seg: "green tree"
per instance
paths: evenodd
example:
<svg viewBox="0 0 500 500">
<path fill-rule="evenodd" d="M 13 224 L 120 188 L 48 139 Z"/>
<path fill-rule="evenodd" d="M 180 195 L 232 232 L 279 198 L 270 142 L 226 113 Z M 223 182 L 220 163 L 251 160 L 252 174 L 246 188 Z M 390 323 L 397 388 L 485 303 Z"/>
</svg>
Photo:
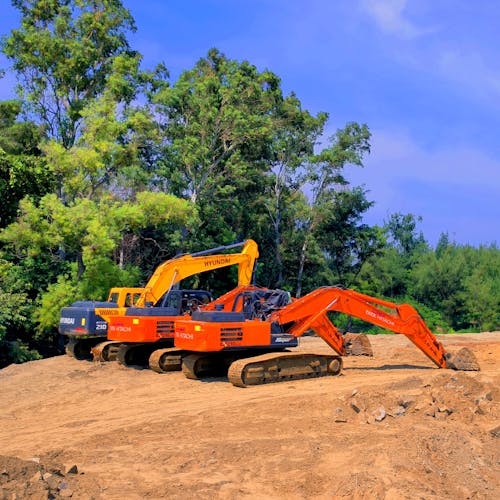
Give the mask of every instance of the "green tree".
<svg viewBox="0 0 500 500">
<path fill-rule="evenodd" d="M 12 362 L 22 362 L 27 360 L 40 358 L 39 354 L 28 346 L 27 342 L 21 337 L 25 336 L 26 326 L 30 324 L 31 302 L 26 294 L 23 290 L 23 284 L 16 272 L 12 264 L 0 258 L 0 368 L 1 368 Z"/>
<path fill-rule="evenodd" d="M 246 61 L 240 62 L 228 59 L 215 49 L 211 49 L 206 58 L 200 59 L 192 70 L 184 71 L 172 86 L 163 85 L 151 98 L 156 112 L 160 114 L 166 146 L 165 178 L 170 179 L 171 189 L 178 194 L 188 197 L 193 203 L 199 203 L 211 197 L 220 195 L 229 196 L 234 189 L 230 184 L 235 181 L 252 183 L 248 177 L 250 161 L 261 159 L 271 135 L 271 121 L 270 112 L 281 95 L 278 78 L 269 71 L 259 73 L 255 67 Z"/>
<path fill-rule="evenodd" d="M 379 252 L 385 245 L 383 230 L 377 227 L 371 227 L 361 222 L 364 214 L 374 203 L 367 200 L 365 190 L 359 187 L 350 190 L 334 191 L 329 193 L 331 198 L 327 203 L 326 199 L 317 210 L 321 213 L 315 235 L 331 275 L 328 281 L 349 287 L 354 285 L 361 270 L 368 259 Z"/>
<path fill-rule="evenodd" d="M 343 175 L 343 170 L 345 166 L 350 164 L 363 167 L 363 158 L 370 150 L 369 140 L 371 135 L 367 126 L 352 122 L 347 124 L 343 129 L 339 129 L 330 139 L 330 145 L 311 158 L 307 168 L 306 178 L 311 188 L 311 193 L 309 209 L 301 224 L 301 231 L 303 235 L 303 241 L 301 246 L 297 276 L 296 293 L 297 298 L 301 296 L 303 275 L 309 248 L 315 238 L 315 233 L 321 221 L 325 206 L 331 201 L 333 192 L 345 187 L 348 183 Z"/>
<path fill-rule="evenodd" d="M 466 309 L 466 316 L 470 324 L 479 331 L 497 330 L 500 326 L 500 252 L 494 244 L 489 247 L 480 246 L 477 250 L 470 247 L 463 249 L 470 267 L 470 273 L 464 278 L 466 297 L 465 301 Z"/>
<path fill-rule="evenodd" d="M 97 199 L 111 188 L 121 191 L 120 196 L 132 196 L 138 188 L 144 189 L 147 177 L 142 171 L 140 156 L 149 132 L 153 125 L 150 117 L 144 108 L 124 105 L 122 99 L 124 93 L 136 93 L 138 88 L 134 78 L 138 76 L 138 61 L 119 56 L 114 59 L 111 73 L 108 77 L 108 86 L 99 97 L 88 103 L 87 107 L 81 110 L 80 134 L 71 147 L 65 147 L 54 138 L 42 146 L 49 168 L 58 180 L 59 186 L 58 195 L 64 203 L 70 203 L 78 198 Z"/>
<path fill-rule="evenodd" d="M 98 201 L 79 199 L 66 206 L 54 195 L 45 195 L 37 206 L 27 198 L 21 202 L 21 214 L 17 221 L 8 226 L 0 235 L 1 240 L 13 249 L 19 260 L 34 258 L 40 255 L 47 255 L 56 261 L 63 259 L 67 262 L 73 260 L 74 264 L 66 267 L 67 271 L 59 276 L 57 283 L 50 285 L 47 292 L 42 293 L 35 316 L 43 332 L 56 325 L 60 308 L 76 299 L 103 299 L 111 286 L 132 285 L 137 282 L 140 273 L 136 267 L 116 262 L 116 253 L 127 234 L 140 234 L 142 229 L 154 226 L 165 231 L 164 239 L 175 238 L 177 234 L 171 229 L 189 227 L 196 215 L 191 203 L 163 193 L 137 193 L 136 199 L 128 201 L 117 200 L 110 196 L 104 196 Z M 65 248 L 65 255 L 61 256 L 61 248 Z"/>
<path fill-rule="evenodd" d="M 267 210 L 271 226 L 270 236 L 272 252 L 268 264 L 269 268 L 268 275 L 271 281 L 270 286 L 283 287 L 287 280 L 286 269 L 290 269 L 290 263 L 285 266 L 283 260 L 293 239 L 291 233 L 294 229 L 298 214 L 305 207 L 303 190 L 307 177 L 304 173 L 304 169 L 314 155 L 314 149 L 323 132 L 326 121 L 328 117 L 326 113 L 320 113 L 315 117 L 303 109 L 299 100 L 293 92 L 279 103 L 273 115 L 273 136 L 271 144 L 271 153 L 267 175 L 270 179 L 265 194 L 263 202 Z"/>
<path fill-rule="evenodd" d="M 279 78 L 269 71 L 260 72 L 247 61 L 241 62 L 229 59 L 215 49 L 211 49 L 206 57 L 199 60 L 192 69 L 183 72 L 173 85 L 168 85 L 162 68 L 150 94 L 150 100 L 154 115 L 159 119 L 161 130 L 157 167 L 153 174 L 152 183 L 167 191 L 191 200 L 198 208 L 201 222 L 196 241 L 185 241 L 184 252 L 252 237 L 259 239 L 259 228 L 264 210 L 262 196 L 268 181 L 266 176 L 273 123 L 272 118 L 273 110 L 282 98 Z"/>
<path fill-rule="evenodd" d="M 120 55 L 134 58 L 138 55 L 131 51 L 127 39 L 128 33 L 136 29 L 129 11 L 117 0 L 12 0 L 12 4 L 21 14 L 21 26 L 2 38 L 1 47 L 5 55 L 12 61 L 14 71 L 18 74 L 20 98 L 29 106 L 35 117 L 47 127 L 47 132 L 65 148 L 71 147 L 77 137 L 83 109 L 104 90 L 115 58 Z"/>
<path fill-rule="evenodd" d="M 43 136 L 42 129 L 31 122 L 19 121 L 19 115 L 21 111 L 21 101 L 0 101 L 0 197 L 3 203 L 0 219 L 0 227 L 4 227 L 13 220 L 17 212 L 19 200 L 28 195 L 37 199 L 53 189 L 55 180 L 41 155 L 39 144 Z"/>
<path fill-rule="evenodd" d="M 456 245 L 449 245 L 438 259 L 435 252 L 428 252 L 422 255 L 409 274 L 410 278 L 408 288 L 410 293 L 416 300 L 441 312 L 449 325 L 456 329 L 465 328 L 468 324 L 466 317 L 466 294 L 464 278 L 468 272 L 468 264 L 463 252 Z"/>
<path fill-rule="evenodd" d="M 417 224 L 423 220 L 420 216 L 416 217 L 412 214 L 393 213 L 385 223 L 384 226 L 388 236 L 389 243 L 402 255 L 409 257 L 417 251 L 427 250 L 428 247 L 422 232 L 417 232 Z"/>
</svg>

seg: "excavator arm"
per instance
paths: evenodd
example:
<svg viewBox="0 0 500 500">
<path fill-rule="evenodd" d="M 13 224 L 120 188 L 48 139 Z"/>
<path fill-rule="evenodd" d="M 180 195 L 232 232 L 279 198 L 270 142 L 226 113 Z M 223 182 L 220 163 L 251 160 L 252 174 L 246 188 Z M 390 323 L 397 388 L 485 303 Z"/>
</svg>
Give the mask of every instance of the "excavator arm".
<svg viewBox="0 0 500 500">
<path fill-rule="evenodd" d="M 158 266 L 134 304 L 135 307 L 144 307 L 148 305 L 155 305 L 165 293 L 184 278 L 200 273 L 234 265 L 238 265 L 238 285 L 249 285 L 252 280 L 255 263 L 259 255 L 257 243 L 251 239 L 246 241 L 203 251 L 179 256 L 166 261 Z M 111 308 L 104 307 L 96 309 L 96 313 L 109 323 L 109 317 L 125 315 L 125 307 Z M 224 254 L 215 253 L 243 246 L 241 252 Z"/>
<path fill-rule="evenodd" d="M 342 337 L 327 316 L 327 312 L 332 311 L 341 312 L 397 333 L 403 334 L 440 368 L 451 368 L 465 370 L 478 370 L 479 368 L 474 356 L 468 349 L 462 349 L 456 356 L 446 352 L 444 348 L 427 326 L 416 310 L 409 304 L 400 305 L 365 295 L 357 292 L 336 287 L 322 287 L 297 300 L 285 307 L 271 314 L 268 320 L 282 325 L 286 332 L 299 337 L 309 329 L 313 330 L 340 355 L 346 354 Z"/>
<path fill-rule="evenodd" d="M 137 306 L 142 307 L 148 302 L 154 304 L 174 285 L 187 277 L 200 273 L 238 264 L 238 285 L 246 285 L 251 284 L 255 262 L 259 254 L 257 245 L 252 239 L 243 242 L 186 255 L 171 259 L 158 266 L 145 287 L 143 292 L 137 301 Z M 229 254 L 215 254 L 221 251 L 234 248 L 243 246 L 241 253 Z"/>
<path fill-rule="evenodd" d="M 158 266 L 146 285 L 143 292 L 137 301 L 137 306 L 142 307 L 148 302 L 155 304 L 170 288 L 183 279 L 196 274 L 238 264 L 238 285 L 246 285 L 250 284 L 256 259 L 259 255 L 257 244 L 252 239 L 241 243 L 214 248 L 196 253 L 184 255 L 168 260 Z M 244 246 L 240 253 L 228 254 L 218 254 L 214 253 L 241 246 Z"/>
</svg>

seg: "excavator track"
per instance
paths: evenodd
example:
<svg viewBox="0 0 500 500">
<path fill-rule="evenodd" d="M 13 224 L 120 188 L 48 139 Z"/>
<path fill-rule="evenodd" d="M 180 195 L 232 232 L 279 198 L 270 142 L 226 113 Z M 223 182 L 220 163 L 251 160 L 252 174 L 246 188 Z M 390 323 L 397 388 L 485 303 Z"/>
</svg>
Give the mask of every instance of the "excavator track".
<svg viewBox="0 0 500 500">
<path fill-rule="evenodd" d="M 346 350 L 346 355 L 359 356 L 366 356 L 373 357 L 373 350 L 369 339 L 366 334 L 362 334 L 346 333 L 343 337 L 345 352 Z"/>
<path fill-rule="evenodd" d="M 462 371 L 479 371 L 480 367 L 475 356 L 471 350 L 465 347 L 456 353 L 452 353 L 448 352 L 445 354 L 446 364 L 446 368 Z"/>
<path fill-rule="evenodd" d="M 67 355 L 76 359 L 81 360 L 92 360 L 92 350 L 96 344 L 100 341 L 100 339 L 86 338 L 74 338 L 70 337 L 68 342 L 65 347 L 65 351 Z"/>
<path fill-rule="evenodd" d="M 210 377 L 225 376 L 227 373 L 228 367 L 233 360 L 234 362 L 235 356 L 228 357 L 226 353 L 202 353 L 198 354 L 190 354 L 182 359 L 182 370 L 187 379 L 199 379 L 205 377 Z"/>
<path fill-rule="evenodd" d="M 167 341 L 160 343 L 157 342 L 153 343 L 130 343 L 132 344 L 123 343 L 119 346 L 117 354 L 117 359 L 120 364 L 126 366 L 136 366 L 149 367 L 149 358 L 153 352 L 164 347 L 172 347 L 173 339 L 168 339 L 168 343 Z"/>
<path fill-rule="evenodd" d="M 115 341 L 106 341 L 98 344 L 91 349 L 91 352 L 93 356 L 93 360 L 103 362 L 116 361 L 119 348 L 123 342 Z"/>
<path fill-rule="evenodd" d="M 181 371 L 182 367 L 182 359 L 187 351 L 182 350 L 175 348 L 156 349 L 149 357 L 149 368 L 158 373 L 165 373 L 173 371 Z"/>
<path fill-rule="evenodd" d="M 228 380 L 237 387 L 246 387 L 250 385 L 257 385 L 284 381 L 319 377 L 329 375 L 338 375 L 342 368 L 342 358 L 334 354 L 330 355 L 284 352 L 279 354 L 271 353 L 244 359 L 237 360 L 231 364 L 228 373 Z"/>
</svg>

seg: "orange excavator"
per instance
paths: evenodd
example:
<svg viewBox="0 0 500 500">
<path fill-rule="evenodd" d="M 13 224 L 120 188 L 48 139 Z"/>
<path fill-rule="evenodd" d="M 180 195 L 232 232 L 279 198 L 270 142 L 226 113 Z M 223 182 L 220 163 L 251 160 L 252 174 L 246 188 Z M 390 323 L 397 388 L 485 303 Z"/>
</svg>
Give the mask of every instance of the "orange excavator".
<svg viewBox="0 0 500 500">
<path fill-rule="evenodd" d="M 209 375 L 227 375 L 232 384 L 242 387 L 280 381 L 340 374 L 342 367 L 342 356 L 346 354 L 346 339 L 329 320 L 327 312 L 341 312 L 397 333 L 403 334 L 440 368 L 450 368 L 458 370 L 479 370 L 479 366 L 472 352 L 465 347 L 455 354 L 446 351 L 414 308 L 406 303 L 400 305 L 339 287 L 323 287 L 293 301 L 285 291 L 244 286 L 227 293 L 201 310 L 192 313 L 191 318 L 175 321 L 175 346 L 182 354 L 182 369 L 186 376 L 194 379 Z M 300 352 L 286 351 L 285 348 L 297 346 L 298 338 L 311 329 L 324 340 L 333 350 L 332 354 L 311 354 Z"/>
<path fill-rule="evenodd" d="M 248 285 L 252 280 L 256 260 L 259 254 L 257 244 L 252 240 L 245 241 L 192 254 L 183 255 L 167 261 L 159 266 L 132 307 L 122 308 L 97 308 L 96 312 L 107 321 L 107 340 L 92 348 L 94 360 L 107 361 L 117 359 L 123 365 L 145 365 L 153 352 L 161 348 L 167 349 L 173 347 L 174 321 L 195 310 L 209 303 L 213 298 L 209 292 L 201 290 L 193 290 L 175 289 L 176 285 L 185 278 L 196 274 L 234 265 L 238 265 L 238 285 Z M 215 253 L 242 246 L 240 253 Z M 152 368 L 157 369 L 153 358 Z"/>
</svg>

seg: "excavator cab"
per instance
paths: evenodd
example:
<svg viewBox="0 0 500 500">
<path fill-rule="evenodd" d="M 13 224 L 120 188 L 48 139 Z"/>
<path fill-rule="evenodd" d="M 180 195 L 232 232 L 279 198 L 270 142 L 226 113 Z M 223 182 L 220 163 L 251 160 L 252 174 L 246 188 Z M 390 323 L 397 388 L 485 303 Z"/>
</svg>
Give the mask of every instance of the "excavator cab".
<svg viewBox="0 0 500 500">
<path fill-rule="evenodd" d="M 257 319 L 264 320 L 274 311 L 282 308 L 291 302 L 291 297 L 289 293 L 278 289 L 274 290 L 262 289 L 260 290 L 241 291 L 235 298 L 231 310 L 234 312 L 242 312 L 247 320 Z"/>
<path fill-rule="evenodd" d="M 213 298 L 210 292 L 202 290 L 171 290 L 165 294 L 155 306 L 149 307 L 130 307 L 125 311 L 125 316 L 133 316 L 137 317 L 146 316 L 182 316 L 187 313 L 191 313 L 197 310 L 202 306 L 212 301 Z"/>
</svg>

